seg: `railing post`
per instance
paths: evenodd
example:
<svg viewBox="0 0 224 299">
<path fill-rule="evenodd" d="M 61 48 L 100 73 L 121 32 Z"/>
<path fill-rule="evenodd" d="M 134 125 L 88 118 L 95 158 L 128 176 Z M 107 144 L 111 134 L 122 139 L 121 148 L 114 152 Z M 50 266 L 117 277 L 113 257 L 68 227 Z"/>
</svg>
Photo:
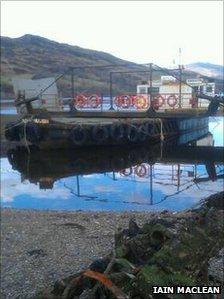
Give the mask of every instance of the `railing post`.
<svg viewBox="0 0 224 299">
<path fill-rule="evenodd" d="M 179 65 L 179 108 L 183 107 L 182 106 L 182 67 L 183 66 Z"/>
<path fill-rule="evenodd" d="M 113 101 L 112 86 L 112 72 L 110 72 L 109 75 L 109 85 L 110 83 L 109 87 L 110 99 L 110 106 L 109 110 L 114 110 L 113 105 Z"/>
<path fill-rule="evenodd" d="M 103 93 L 101 93 L 101 112 L 103 112 L 103 101 L 104 101 L 103 97 Z"/>
<path fill-rule="evenodd" d="M 150 88 L 150 94 L 149 92 L 150 96 L 150 104 L 151 106 L 152 94 L 152 74 L 153 68 L 152 67 L 152 63 L 150 63 L 150 74 L 149 78 Z"/>
<path fill-rule="evenodd" d="M 153 203 L 153 175 L 152 168 L 152 164 L 150 164 L 150 205 L 154 204 Z"/>
<path fill-rule="evenodd" d="M 75 97 L 74 82 L 74 70 L 72 67 L 71 76 L 71 84 L 72 100 L 71 104 L 72 110 L 73 111 L 77 111 L 76 107 L 75 106 Z"/>
<path fill-rule="evenodd" d="M 150 85 L 149 90 L 149 102 L 150 100 L 149 106 L 147 110 L 148 112 L 152 107 L 151 108 L 152 96 L 152 79 L 153 65 L 151 62 L 149 65 L 149 87 Z"/>
</svg>

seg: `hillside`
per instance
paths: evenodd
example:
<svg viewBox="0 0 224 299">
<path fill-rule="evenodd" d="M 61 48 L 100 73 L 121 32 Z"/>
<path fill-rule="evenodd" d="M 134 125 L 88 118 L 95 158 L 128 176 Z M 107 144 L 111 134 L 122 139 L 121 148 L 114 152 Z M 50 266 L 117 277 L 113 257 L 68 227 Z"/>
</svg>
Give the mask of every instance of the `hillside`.
<svg viewBox="0 0 224 299">
<path fill-rule="evenodd" d="M 224 75 L 224 68 L 223 66 L 209 63 L 196 62 L 198 63 L 189 64 L 185 67 L 190 70 L 198 73 L 205 76 L 212 77 L 220 79 L 223 79 Z"/>
<path fill-rule="evenodd" d="M 30 35 L 25 35 L 19 38 L 15 38 L 1 37 L 1 89 L 2 95 L 14 93 L 13 92 L 10 79 L 14 76 L 19 76 L 29 78 L 40 78 L 50 76 L 57 76 L 67 71 L 70 66 L 91 65 L 95 64 L 99 65 L 112 64 L 125 64 L 127 61 L 122 60 L 107 53 L 85 49 L 76 46 L 72 46 L 65 44 L 61 44 L 41 37 Z M 109 83 L 108 85 L 109 75 L 109 71 L 101 69 L 88 69 L 88 71 L 80 70 L 75 70 L 75 85 L 76 91 L 94 91 L 108 93 Z M 127 76 L 120 77 L 117 75 L 115 79 L 116 83 L 114 87 L 119 90 L 124 89 L 131 90 L 135 90 L 136 82 L 142 79 L 142 76 L 138 75 L 132 75 L 131 82 Z M 70 80 L 70 76 L 66 75 L 63 79 L 59 80 L 58 84 L 60 90 L 64 96 L 69 96 L 71 91 Z M 137 69 L 136 68 L 135 64 L 128 62 L 130 64 L 129 70 L 131 68 Z"/>
<path fill-rule="evenodd" d="M 20 76 L 24 78 L 41 78 L 51 76 L 57 77 L 59 75 L 66 72 L 71 66 L 83 65 L 91 65 L 95 64 L 99 65 L 112 64 L 128 64 L 128 67 L 117 68 L 116 70 L 146 70 L 146 68 L 118 58 L 112 55 L 103 52 L 86 49 L 56 42 L 42 37 L 31 35 L 25 35 L 19 38 L 1 37 L 1 98 L 13 97 L 13 90 L 11 82 L 11 78 L 15 76 Z M 82 70 L 75 70 L 75 92 L 97 92 L 109 94 L 109 69 L 94 69 Z M 113 92 L 135 92 L 137 84 L 144 80 L 148 80 L 148 74 L 133 73 L 131 74 L 117 74 L 113 76 Z M 68 74 L 58 81 L 59 90 L 61 95 L 67 97 L 71 96 L 71 79 Z M 185 71 L 185 77 L 192 77 L 198 76 L 193 71 Z M 163 73 L 155 71 L 153 79 L 156 79 Z"/>
</svg>

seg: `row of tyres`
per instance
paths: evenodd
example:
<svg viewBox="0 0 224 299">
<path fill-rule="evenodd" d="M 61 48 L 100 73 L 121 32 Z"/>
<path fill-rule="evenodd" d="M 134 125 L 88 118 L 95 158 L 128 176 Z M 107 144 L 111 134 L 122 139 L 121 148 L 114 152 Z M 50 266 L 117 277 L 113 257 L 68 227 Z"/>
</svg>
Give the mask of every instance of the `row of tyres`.
<svg viewBox="0 0 224 299">
<path fill-rule="evenodd" d="M 142 142 L 152 135 L 153 127 L 151 123 L 146 122 L 146 123 L 139 125 L 135 125 L 119 123 L 110 125 L 96 125 L 89 127 L 82 126 L 80 125 L 76 126 L 72 129 L 70 134 L 70 138 L 75 145 L 83 145 L 90 140 L 94 143 L 98 144 L 102 144 L 110 139 L 111 140 L 117 142 L 124 140 L 126 140 L 133 143 L 138 142 Z"/>
<path fill-rule="evenodd" d="M 202 127 L 208 126 L 208 117 L 204 117 L 202 118 L 198 118 L 184 119 L 179 122 L 179 127 L 180 131 L 190 130 L 192 129 L 196 129 Z"/>
<path fill-rule="evenodd" d="M 10 123 L 6 125 L 5 130 L 5 136 L 7 140 L 14 141 L 19 141 L 25 137 L 29 142 L 33 143 L 37 143 L 45 139 L 61 139 L 68 138 L 76 145 L 80 146 L 91 143 L 94 144 L 103 144 L 109 140 L 116 142 L 124 140 L 128 141 L 132 143 L 145 141 L 147 138 L 152 136 L 153 128 L 153 124 L 148 122 L 143 123 L 139 125 L 119 123 L 117 123 L 110 125 L 95 125 L 87 126 L 77 125 L 67 131 L 66 136 L 63 132 L 63 130 L 59 130 L 49 127 L 48 134 L 46 134 L 47 131 L 44 133 L 42 128 L 37 124 L 33 122 L 29 122 L 25 123 L 17 122 L 19 123 Z"/>
</svg>

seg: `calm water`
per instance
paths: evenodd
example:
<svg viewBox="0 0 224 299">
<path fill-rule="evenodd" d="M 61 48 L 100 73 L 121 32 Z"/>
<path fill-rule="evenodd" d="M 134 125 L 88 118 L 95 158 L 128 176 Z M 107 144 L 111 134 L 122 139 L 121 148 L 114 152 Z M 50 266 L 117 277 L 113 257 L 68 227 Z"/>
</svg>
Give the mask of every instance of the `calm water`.
<svg viewBox="0 0 224 299">
<path fill-rule="evenodd" d="M 224 172 L 222 151 L 223 143 L 223 118 L 219 117 L 210 119 L 209 129 L 210 133 L 198 143 L 207 145 L 215 143 L 210 147 L 197 146 L 167 147 L 162 148 L 158 145 L 147 148 L 124 149 L 114 150 L 89 151 L 58 152 L 53 154 L 33 152 L 29 155 L 17 151 L 10 153 L 9 158 L 1 158 L 1 179 L 2 183 L 1 202 L 2 207 L 62 210 L 101 210 L 108 211 L 135 210 L 139 211 L 167 209 L 177 211 L 189 208 L 196 204 L 203 198 L 213 193 L 223 190 L 223 182 Z"/>
</svg>

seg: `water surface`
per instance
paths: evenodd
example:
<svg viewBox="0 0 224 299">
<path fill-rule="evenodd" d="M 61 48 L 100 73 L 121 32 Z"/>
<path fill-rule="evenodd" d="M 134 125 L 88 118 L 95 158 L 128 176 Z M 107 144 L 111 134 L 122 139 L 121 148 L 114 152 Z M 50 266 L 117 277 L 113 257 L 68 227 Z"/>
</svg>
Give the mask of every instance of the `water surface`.
<svg viewBox="0 0 224 299">
<path fill-rule="evenodd" d="M 200 146 L 200 153 L 195 147 L 186 147 L 163 149 L 159 146 L 144 149 L 140 148 L 112 151 L 108 149 L 103 152 L 97 150 L 77 152 L 57 152 L 53 154 L 43 154 L 38 156 L 35 152 L 28 155 L 16 152 L 7 158 L 1 158 L 1 179 L 2 183 L 1 206 L 22 209 L 79 210 L 116 211 L 131 210 L 140 211 L 169 209 L 167 210 L 178 211 L 194 206 L 202 199 L 216 192 L 223 190 L 223 180 L 224 172 L 223 161 L 220 157 L 223 145 L 223 117 L 213 118 L 210 121 L 209 129 L 211 133 L 204 137 L 206 147 Z M 215 146 L 208 147 L 208 141 L 211 142 L 211 137 Z"/>
</svg>

